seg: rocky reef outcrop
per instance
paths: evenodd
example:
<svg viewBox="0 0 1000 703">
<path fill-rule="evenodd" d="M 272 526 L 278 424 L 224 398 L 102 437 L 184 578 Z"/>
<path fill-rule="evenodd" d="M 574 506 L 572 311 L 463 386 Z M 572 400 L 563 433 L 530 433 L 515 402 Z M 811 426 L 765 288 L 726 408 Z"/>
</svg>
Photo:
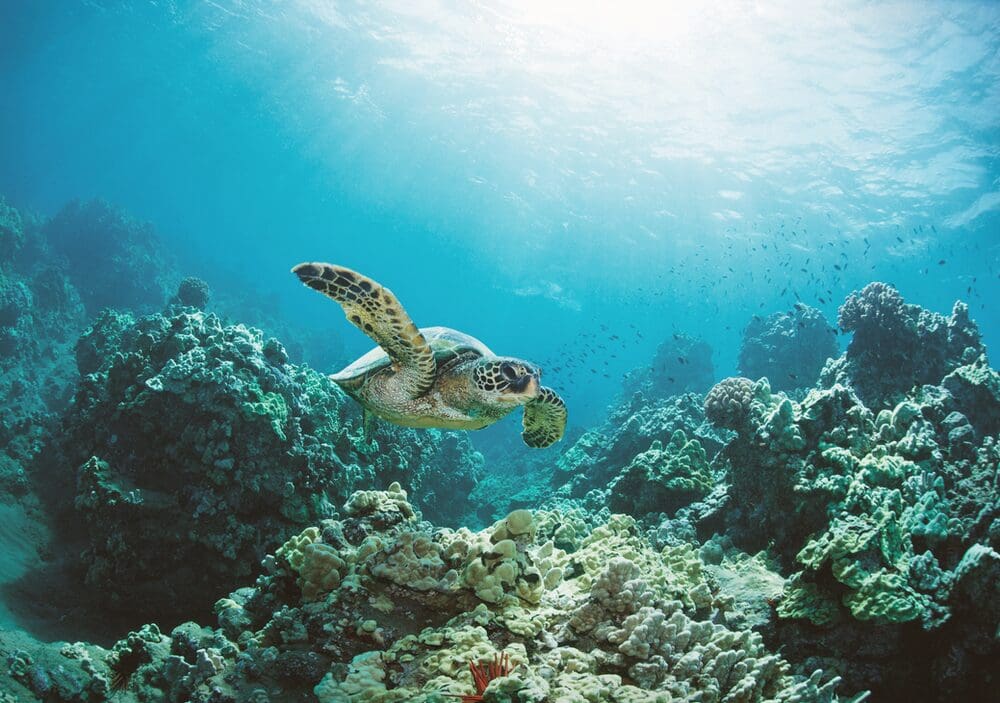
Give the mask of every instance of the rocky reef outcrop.
<svg viewBox="0 0 1000 703">
<path fill-rule="evenodd" d="M 643 394 L 637 393 L 626 402 L 615 407 L 606 423 L 599 428 L 586 432 L 558 458 L 551 481 L 560 494 L 580 499 L 592 491 L 606 491 L 610 484 L 630 473 L 634 478 L 640 474 L 664 476 L 661 470 L 650 471 L 653 464 L 662 464 L 656 457 L 663 455 L 664 448 L 687 448 L 684 452 L 700 458 L 706 452 L 715 453 L 723 444 L 723 437 L 705 420 L 700 397 L 694 394 L 685 394 L 650 403 Z M 688 476 L 695 483 L 703 483 L 708 479 L 699 470 L 700 476 Z M 661 466 L 668 474 L 681 469 L 676 465 L 671 469 Z M 705 459 L 694 459 L 694 464 L 701 465 Z"/>
<path fill-rule="evenodd" d="M 109 304 L 123 310 L 147 311 L 162 306 L 168 281 L 174 277 L 173 268 L 151 226 L 136 221 L 102 201 L 72 202 L 49 220 L 21 212 L 0 200 L 0 395 L 4 399 L 0 412 L 0 481 L 26 484 L 25 466 L 38 454 L 60 413 L 71 401 L 77 379 L 73 348 L 88 319 Z"/>
<path fill-rule="evenodd" d="M 25 467 L 40 450 L 52 426 L 72 396 L 76 375 L 72 357 L 72 346 L 85 324 L 85 310 L 78 292 L 65 275 L 66 265 L 53 257 L 41 233 L 41 224 L 37 219 L 10 206 L 0 199 L 0 399 L 0 491 L 23 496 L 28 489 L 28 475 Z"/>
<path fill-rule="evenodd" d="M 945 375 L 961 366 L 971 363 L 985 352 L 977 325 L 970 319 L 967 305 L 958 301 L 948 317 L 905 302 L 898 290 L 886 283 L 873 282 L 848 297 L 838 311 L 838 325 L 843 331 L 854 333 L 844 357 L 828 362 L 821 375 L 820 384 L 828 388 L 837 383 L 850 387 L 867 406 L 875 410 L 893 406 L 915 387 L 939 383 Z"/>
<path fill-rule="evenodd" d="M 88 535 L 87 582 L 113 605 L 143 603 L 150 613 L 191 612 L 192 605 L 249 578 L 263 554 L 290 533 L 327 516 L 357 487 L 372 485 L 376 476 L 401 482 L 422 496 L 420 505 L 440 520 L 457 521 L 479 470 L 477 456 L 462 435 L 410 431 L 379 423 L 369 443 L 363 436 L 360 412 L 331 380 L 307 367 L 291 364 L 281 343 L 243 325 L 227 325 L 214 314 L 177 304 L 163 313 L 139 317 L 106 309 L 80 339 L 76 351 L 81 380 L 72 412 L 64 420 L 62 448 L 67 466 L 75 469 L 74 502 L 77 519 Z"/>
<path fill-rule="evenodd" d="M 755 316 L 744 330 L 738 361 L 739 374 L 753 379 L 766 377 L 775 391 L 789 391 L 814 385 L 827 360 L 838 357 L 837 333 L 819 310 L 798 302 L 790 311 L 778 312 L 765 317 Z"/>
<path fill-rule="evenodd" d="M 776 638 L 801 650 L 807 661 L 837 670 L 851 686 L 875 687 L 893 698 L 928 691 L 979 700 L 989 660 L 1000 652 L 995 636 L 999 624 L 996 593 L 977 592 L 984 608 L 965 600 L 966 586 L 994 579 L 1000 567 L 997 438 L 987 432 L 1000 405 L 996 372 L 979 363 L 953 370 L 965 393 L 954 397 L 944 385 L 922 387 L 890 409 L 871 411 L 850 388 L 812 389 L 801 403 L 772 391 L 766 381 L 741 380 L 741 387 L 751 389 L 739 423 L 725 424 L 739 433 L 717 458 L 717 468 L 725 468 L 728 491 L 725 513 L 726 535 L 739 547 L 750 551 L 766 548 L 780 560 L 788 577 L 782 597 L 776 600 Z"/>
</svg>

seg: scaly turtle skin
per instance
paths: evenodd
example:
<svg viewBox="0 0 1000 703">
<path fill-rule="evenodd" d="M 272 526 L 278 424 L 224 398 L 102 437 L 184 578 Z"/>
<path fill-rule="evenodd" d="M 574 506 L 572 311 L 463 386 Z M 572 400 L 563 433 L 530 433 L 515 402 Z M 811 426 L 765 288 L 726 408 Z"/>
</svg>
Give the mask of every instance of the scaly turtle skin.
<svg viewBox="0 0 1000 703">
<path fill-rule="evenodd" d="M 291 269 L 304 284 L 340 303 L 348 320 L 380 345 L 330 378 L 372 414 L 399 425 L 422 428 L 481 429 L 508 415 L 517 407 L 524 406 L 522 439 L 530 447 L 547 447 L 563 437 L 567 416 L 566 405 L 554 391 L 539 384 L 540 370 L 531 363 L 511 357 L 498 357 L 478 339 L 445 327 L 417 328 L 391 291 L 366 276 L 346 268 L 324 263 L 302 263 Z"/>
</svg>

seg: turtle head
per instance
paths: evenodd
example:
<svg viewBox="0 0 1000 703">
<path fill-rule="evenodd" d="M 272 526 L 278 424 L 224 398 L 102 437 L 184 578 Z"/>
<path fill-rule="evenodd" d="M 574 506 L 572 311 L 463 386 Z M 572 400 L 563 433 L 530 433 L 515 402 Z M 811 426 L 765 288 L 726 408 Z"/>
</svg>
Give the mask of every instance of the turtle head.
<svg viewBox="0 0 1000 703">
<path fill-rule="evenodd" d="M 541 370 L 531 363 L 511 357 L 502 357 L 482 360 L 475 367 L 472 375 L 475 388 L 484 396 L 484 400 L 490 403 L 513 404 L 523 404 L 535 398 L 539 394 Z"/>
</svg>

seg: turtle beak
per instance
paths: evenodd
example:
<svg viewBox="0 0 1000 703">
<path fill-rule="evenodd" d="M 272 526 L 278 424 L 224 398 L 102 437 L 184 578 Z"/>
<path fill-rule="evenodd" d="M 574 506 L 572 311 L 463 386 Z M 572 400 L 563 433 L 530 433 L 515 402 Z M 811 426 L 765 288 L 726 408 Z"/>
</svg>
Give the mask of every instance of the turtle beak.
<svg viewBox="0 0 1000 703">
<path fill-rule="evenodd" d="M 540 390 L 541 386 L 538 374 L 534 374 L 530 377 L 529 388 L 532 399 L 536 398 L 540 394 Z"/>
<path fill-rule="evenodd" d="M 516 393 L 529 396 L 533 398 L 537 396 L 539 391 L 539 382 L 536 374 L 526 374 L 509 383 L 510 390 Z"/>
<path fill-rule="evenodd" d="M 539 394 L 540 386 L 539 380 L 537 374 L 529 374 L 524 377 L 524 387 L 522 391 L 524 394 L 534 398 Z"/>
</svg>

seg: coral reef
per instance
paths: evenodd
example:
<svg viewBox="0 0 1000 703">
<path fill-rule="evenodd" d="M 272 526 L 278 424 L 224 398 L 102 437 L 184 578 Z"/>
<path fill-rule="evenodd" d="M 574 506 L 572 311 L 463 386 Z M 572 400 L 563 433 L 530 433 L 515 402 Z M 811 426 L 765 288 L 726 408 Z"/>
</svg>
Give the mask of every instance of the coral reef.
<svg viewBox="0 0 1000 703">
<path fill-rule="evenodd" d="M 88 535 L 87 582 L 103 593 L 109 605 L 143 603 L 147 613 L 189 613 L 210 594 L 228 590 L 248 576 L 265 551 L 292 532 L 331 513 L 332 505 L 378 476 L 398 480 L 421 494 L 421 506 L 444 521 L 460 516 L 479 469 L 476 456 L 461 435 L 411 431 L 381 424 L 369 446 L 364 442 L 358 409 L 323 374 L 290 364 L 281 343 L 243 325 L 226 325 L 217 317 L 188 306 L 136 319 L 130 314 L 104 310 L 78 343 L 77 358 L 82 379 L 73 409 L 65 421 L 62 471 L 77 466 L 74 491 L 77 519 Z"/>
<path fill-rule="evenodd" d="M 769 546 L 790 574 L 776 612 L 781 618 L 810 624 L 778 625 L 778 639 L 795 644 L 856 687 L 879 685 L 904 696 L 895 682 L 873 680 L 875 670 L 906 667 L 906 679 L 934 691 L 947 690 L 930 662 L 944 650 L 950 658 L 949 691 L 962 692 L 973 699 L 982 682 L 973 676 L 998 649 L 996 641 L 977 651 L 969 642 L 988 642 L 1000 619 L 970 618 L 954 588 L 964 578 L 980 579 L 995 570 L 1000 544 L 996 439 L 972 426 L 964 413 L 991 419 L 1000 406 L 993 388 L 996 378 L 978 365 L 954 370 L 964 392 L 955 398 L 945 387 L 926 386 L 894 406 L 873 414 L 849 388 L 813 389 L 800 404 L 772 391 L 764 380 L 754 383 L 737 436 L 719 456 L 729 483 L 726 532 L 739 547 L 751 550 Z M 878 628 L 879 649 L 853 649 L 865 628 Z M 926 649 L 918 656 L 908 650 L 922 640 Z M 906 645 L 906 665 L 898 660 Z"/>
<path fill-rule="evenodd" d="M 737 431 L 747 426 L 751 419 L 752 404 L 754 396 L 754 383 L 749 379 L 741 377 L 729 377 L 715 384 L 706 396 L 704 403 L 704 409 L 706 418 L 715 425 L 721 428 Z"/>
<path fill-rule="evenodd" d="M 937 384 L 950 371 L 972 362 L 985 353 L 978 328 L 969 316 L 968 306 L 957 301 L 949 318 L 905 302 L 899 292 L 892 286 L 881 282 L 873 282 L 849 296 L 839 310 L 838 325 L 844 331 L 854 333 L 845 356 L 827 363 L 821 374 L 821 384 L 827 388 L 835 384 L 849 385 L 866 405 L 875 410 L 891 407 L 913 388 L 925 384 Z"/>
<path fill-rule="evenodd" d="M 774 313 L 766 317 L 755 316 L 744 330 L 742 344 L 739 354 L 738 366 L 740 375 L 755 378 L 768 377 L 772 390 L 785 391 L 810 387 L 816 382 L 827 360 L 838 356 L 836 330 L 830 326 L 820 311 L 802 303 L 797 303 L 790 311 Z"/>
<path fill-rule="evenodd" d="M 641 515 L 652 513 L 670 513 L 708 494 L 715 483 L 704 449 L 696 439 L 689 440 L 683 430 L 677 429 L 665 446 L 658 440 L 654 440 L 649 449 L 637 455 L 625 469 L 609 483 L 609 508 L 614 512 Z"/>
<path fill-rule="evenodd" d="M 4 594 L 35 588 L 33 607 L 72 633 L 88 607 L 105 625 L 97 644 L 57 641 L 0 623 L 0 701 L 230 703 L 296 700 L 347 703 L 475 701 L 496 702 L 836 701 L 840 691 L 881 700 L 991 700 L 1000 650 L 1000 374 L 991 368 L 974 322 L 959 302 L 949 318 L 907 304 L 893 287 L 876 282 L 847 298 L 837 323 L 855 334 L 846 353 L 815 374 L 835 339 L 817 312 L 806 307 L 752 322 L 745 334 L 741 373 L 711 387 L 711 351 L 683 334 L 662 345 L 652 366 L 626 379 L 625 393 L 601 426 L 577 433 L 560 454 L 510 455 L 501 475 L 485 476 L 484 462 L 464 434 L 409 430 L 380 423 L 366 442 L 359 410 L 324 375 L 298 362 L 273 332 L 289 329 L 256 307 L 271 333 L 227 321 L 219 311 L 246 312 L 223 286 L 174 274 L 150 231 L 100 203 L 73 204 L 46 224 L 0 203 L 0 393 L 0 487 L 10 532 L 22 532 L 4 562 Z M 5 598 L 12 620 L 36 615 Z M 34 524 L 43 507 L 56 512 L 53 524 Z"/>
<path fill-rule="evenodd" d="M 337 517 L 305 529 L 263 560 L 265 575 L 216 603 L 217 630 L 186 622 L 165 635 L 153 625 L 137 629 L 108 650 L 70 646 L 60 655 L 88 661 L 73 670 L 79 692 L 52 700 L 102 701 L 117 681 L 116 699 L 206 703 L 307 699 L 310 691 L 320 703 L 439 703 L 449 696 L 488 701 L 612 701 L 637 703 L 675 700 L 762 701 L 837 701 L 838 680 L 817 670 L 806 676 L 793 674 L 787 661 L 767 649 L 759 633 L 727 623 L 734 602 L 718 593 L 718 585 L 691 547 L 657 552 L 637 532 L 633 520 L 619 516 L 595 528 L 571 554 L 540 538 L 534 513 L 518 510 L 482 532 L 437 528 L 423 520 L 397 484 L 386 490 L 352 495 Z M 41 666 L 26 652 L 16 655 L 16 679 L 35 692 L 60 667 L 50 660 Z M 497 660 L 505 663 L 486 677 L 475 673 Z"/>
<path fill-rule="evenodd" d="M 24 214 L 0 200 L 0 333 L 0 393 L 5 401 L 0 412 L 0 481 L 25 483 L 26 469 L 45 444 L 59 413 L 70 403 L 77 377 L 72 350 L 90 315 L 108 304 L 128 311 L 159 307 L 164 299 L 164 281 L 173 278 L 173 269 L 150 226 L 139 224 L 103 202 L 72 203 L 47 221 Z"/>
<path fill-rule="evenodd" d="M 641 453 L 647 451 L 655 440 L 668 443 L 676 430 L 683 430 L 687 437 L 698 440 L 707 452 L 713 453 L 724 445 L 722 438 L 705 420 L 700 398 L 693 394 L 686 394 L 651 403 L 641 394 L 637 393 L 626 402 L 615 407 L 606 423 L 599 428 L 586 432 L 558 458 L 551 483 L 570 496 L 579 497 L 596 488 L 603 488 Z"/>
</svg>

